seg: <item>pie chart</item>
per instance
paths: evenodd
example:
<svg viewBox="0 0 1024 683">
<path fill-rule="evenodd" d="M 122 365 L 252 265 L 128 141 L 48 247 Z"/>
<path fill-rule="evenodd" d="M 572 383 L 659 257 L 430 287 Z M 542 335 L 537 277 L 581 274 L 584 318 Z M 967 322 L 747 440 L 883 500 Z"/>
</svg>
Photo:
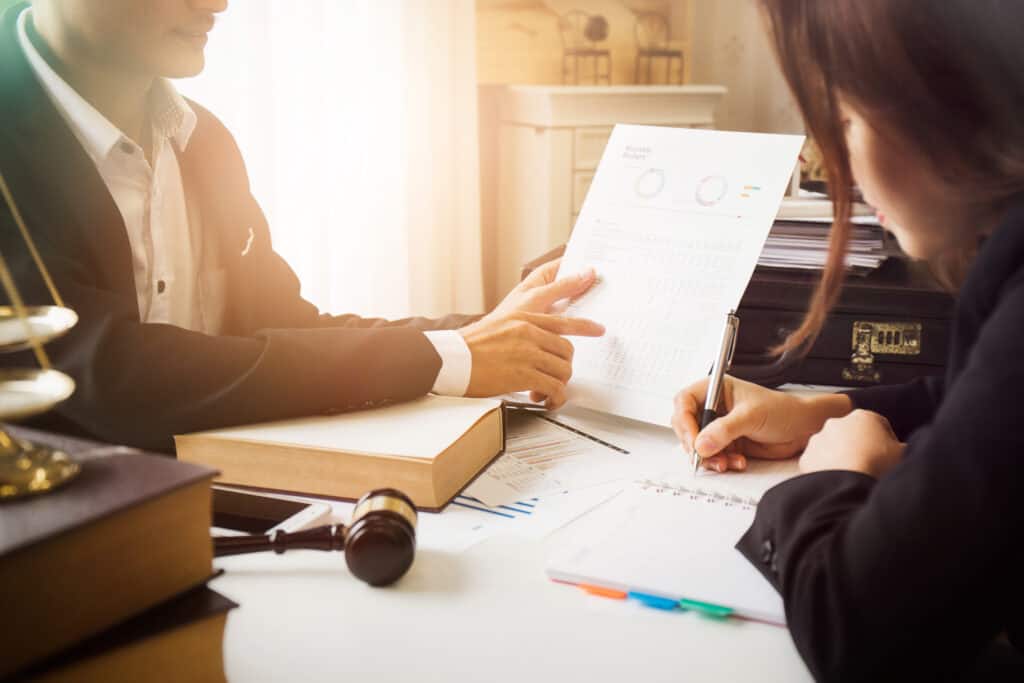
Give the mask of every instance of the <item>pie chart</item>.
<svg viewBox="0 0 1024 683">
<path fill-rule="evenodd" d="M 641 198 L 647 199 L 651 199 L 659 195 L 664 188 L 666 180 L 664 170 L 651 167 L 639 175 L 635 183 L 634 190 L 636 195 Z"/>
<path fill-rule="evenodd" d="M 709 207 L 716 206 L 726 195 L 728 188 L 728 184 L 725 176 L 715 175 L 710 175 L 703 178 L 698 182 L 696 190 L 696 202 L 702 206 Z"/>
</svg>

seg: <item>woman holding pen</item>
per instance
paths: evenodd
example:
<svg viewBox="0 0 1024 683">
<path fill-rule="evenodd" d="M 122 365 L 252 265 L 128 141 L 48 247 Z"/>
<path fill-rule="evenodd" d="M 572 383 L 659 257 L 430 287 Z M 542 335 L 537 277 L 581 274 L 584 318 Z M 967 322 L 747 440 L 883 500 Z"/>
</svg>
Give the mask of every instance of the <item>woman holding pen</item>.
<svg viewBox="0 0 1024 683">
<path fill-rule="evenodd" d="M 723 391 L 723 415 L 700 432 L 697 421 L 708 387 L 705 379 L 678 394 L 673 425 L 686 450 L 695 447 L 707 468 L 743 470 L 748 458 L 799 457 L 803 475 L 771 489 L 761 501 L 755 521 L 737 547 L 782 594 L 793 639 L 813 674 L 821 680 L 911 680 L 1005 678 L 1024 681 L 1024 342 L 1024 3 L 995 0 L 760 0 L 782 68 L 826 162 L 836 211 L 829 262 L 804 324 L 784 344 L 799 349 L 814 340 L 841 284 L 852 184 L 858 186 L 911 257 L 927 260 L 959 294 L 945 376 L 910 383 L 808 398 L 777 392 L 727 377 Z"/>
</svg>

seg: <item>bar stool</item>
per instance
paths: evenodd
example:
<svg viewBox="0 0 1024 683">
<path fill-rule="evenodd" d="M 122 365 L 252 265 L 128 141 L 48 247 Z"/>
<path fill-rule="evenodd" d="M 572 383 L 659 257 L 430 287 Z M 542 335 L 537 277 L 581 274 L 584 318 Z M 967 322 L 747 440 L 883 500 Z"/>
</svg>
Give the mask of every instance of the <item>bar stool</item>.
<svg viewBox="0 0 1024 683">
<path fill-rule="evenodd" d="M 607 21 L 601 15 L 591 15 L 579 10 L 573 10 L 559 17 L 558 21 L 563 48 L 562 68 L 563 84 L 579 85 L 581 81 L 581 61 L 584 65 L 589 61 L 591 65 L 592 84 L 601 83 L 611 85 L 611 57 L 609 49 L 598 47 L 598 43 L 606 39 L 608 28 Z"/>
<path fill-rule="evenodd" d="M 673 65 L 678 64 L 676 83 L 682 85 L 684 74 L 684 59 L 682 50 L 671 47 L 671 40 L 669 23 L 663 15 L 655 13 L 642 13 L 637 16 L 635 31 L 637 50 L 635 65 L 635 83 L 640 84 L 653 84 L 654 63 L 658 60 L 665 60 L 664 83 L 673 83 Z"/>
</svg>

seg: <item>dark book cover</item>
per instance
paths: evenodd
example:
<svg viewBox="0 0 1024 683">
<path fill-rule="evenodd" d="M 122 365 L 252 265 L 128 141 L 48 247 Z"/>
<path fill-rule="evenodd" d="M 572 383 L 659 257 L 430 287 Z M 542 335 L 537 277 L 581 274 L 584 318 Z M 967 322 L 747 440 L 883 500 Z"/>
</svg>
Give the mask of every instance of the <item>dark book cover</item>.
<svg viewBox="0 0 1024 683">
<path fill-rule="evenodd" d="M 161 495 L 204 479 L 212 479 L 217 471 L 202 466 L 179 462 L 171 457 L 129 448 L 62 436 L 4 425 L 12 436 L 61 449 L 82 466 L 82 472 L 68 484 L 47 494 L 14 500 L 0 505 L 0 557 L 89 524 Z"/>
<path fill-rule="evenodd" d="M 235 602 L 212 590 L 205 585 L 201 585 L 93 636 L 64 651 L 46 659 L 19 673 L 18 679 L 35 678 L 55 670 L 68 667 L 85 660 L 100 656 L 176 629 L 228 611 L 238 606 Z M 182 652 L 181 656 L 186 657 L 189 653 Z"/>
</svg>

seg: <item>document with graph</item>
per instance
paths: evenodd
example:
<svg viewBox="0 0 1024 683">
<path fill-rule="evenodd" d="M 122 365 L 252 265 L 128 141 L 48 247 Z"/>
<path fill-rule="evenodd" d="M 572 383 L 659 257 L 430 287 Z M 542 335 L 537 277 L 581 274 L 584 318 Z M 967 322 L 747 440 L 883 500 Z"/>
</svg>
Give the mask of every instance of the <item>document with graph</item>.
<svg viewBox="0 0 1024 683">
<path fill-rule="evenodd" d="M 559 272 L 570 275 L 590 266 L 596 269 L 599 280 L 591 290 L 570 304 L 565 314 L 596 319 L 608 328 L 605 337 L 597 339 L 575 338 L 576 351 L 569 397 L 577 405 L 655 424 L 669 425 L 674 393 L 708 373 L 728 312 L 739 305 L 796 164 L 803 137 L 660 127 L 619 125 L 612 133 L 571 236 Z"/>
<path fill-rule="evenodd" d="M 506 414 L 506 451 L 490 465 L 463 493 L 491 506 L 507 505 L 523 499 L 573 491 L 636 476 L 636 465 L 630 460 L 629 451 L 541 414 L 509 410 Z"/>
</svg>

